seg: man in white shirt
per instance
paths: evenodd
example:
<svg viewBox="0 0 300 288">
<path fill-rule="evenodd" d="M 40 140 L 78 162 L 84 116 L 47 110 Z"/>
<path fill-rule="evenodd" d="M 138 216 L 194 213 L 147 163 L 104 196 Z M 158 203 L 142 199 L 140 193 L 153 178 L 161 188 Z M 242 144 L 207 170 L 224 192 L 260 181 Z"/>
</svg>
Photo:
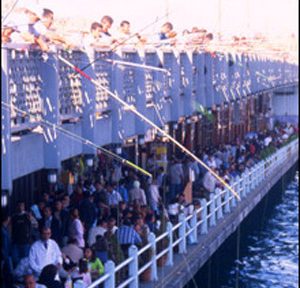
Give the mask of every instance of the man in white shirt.
<svg viewBox="0 0 300 288">
<path fill-rule="evenodd" d="M 110 47 L 111 40 L 108 41 L 107 38 L 101 36 L 102 32 L 102 26 L 101 24 L 97 22 L 93 22 L 91 25 L 90 29 L 90 33 L 84 38 L 84 48 L 92 62 L 94 55 L 94 48 L 106 48 Z"/>
<path fill-rule="evenodd" d="M 100 235 L 103 236 L 107 230 L 107 222 L 103 219 L 99 219 L 96 227 L 92 227 L 89 232 L 88 239 L 88 243 L 90 247 L 96 242 L 96 236 Z"/>
<path fill-rule="evenodd" d="M 60 266 L 62 263 L 62 255 L 58 245 L 54 240 L 50 239 L 51 235 L 51 229 L 44 227 L 41 230 L 41 239 L 34 242 L 30 249 L 29 256 L 29 264 L 35 275 L 39 276 L 43 268 L 48 265 L 52 264 Z"/>
<path fill-rule="evenodd" d="M 44 42 L 51 42 L 57 44 L 63 44 L 69 47 L 71 46 L 62 36 L 51 30 L 51 27 L 53 23 L 54 19 L 54 14 L 52 10 L 44 8 L 42 13 L 40 21 L 36 22 L 33 27 L 34 31 L 34 33 L 38 35 Z"/>
<path fill-rule="evenodd" d="M 205 193 L 207 197 L 210 193 L 214 193 L 215 191 L 217 181 L 215 177 L 212 175 L 210 171 L 207 171 L 205 175 L 204 176 L 203 181 L 203 185 L 206 190 L 207 193 Z M 212 168 L 213 171 L 216 172 L 216 169 Z"/>
<path fill-rule="evenodd" d="M 150 203 L 152 210 L 156 212 L 158 215 L 159 209 L 158 211 L 159 204 L 161 200 L 161 198 L 159 194 L 159 188 L 158 190 L 157 180 L 155 179 L 153 179 L 151 184 L 149 188 Z"/>
</svg>

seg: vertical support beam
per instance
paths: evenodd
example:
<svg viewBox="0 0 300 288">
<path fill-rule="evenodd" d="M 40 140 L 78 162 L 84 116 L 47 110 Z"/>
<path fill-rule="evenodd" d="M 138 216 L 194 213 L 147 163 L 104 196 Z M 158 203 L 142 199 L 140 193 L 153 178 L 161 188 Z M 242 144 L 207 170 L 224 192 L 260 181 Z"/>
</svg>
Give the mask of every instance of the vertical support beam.
<svg viewBox="0 0 300 288">
<path fill-rule="evenodd" d="M 173 260 L 173 230 L 172 232 L 173 226 L 171 222 L 168 222 L 167 224 L 167 228 L 169 241 L 168 250 L 168 254 L 167 263 L 165 263 L 169 266 L 173 266 L 174 265 Z"/>
<path fill-rule="evenodd" d="M 214 103 L 214 91 L 212 81 L 212 57 L 210 53 L 206 52 L 205 55 L 205 63 L 206 71 L 205 69 L 206 74 L 205 75 L 205 91 L 206 103 L 206 107 L 212 107 L 212 106 Z"/>
<path fill-rule="evenodd" d="M 186 51 L 185 53 L 181 53 L 180 56 L 180 63 L 182 68 L 184 72 L 183 85 L 183 91 L 184 95 L 182 96 L 183 98 L 183 103 L 184 111 L 183 109 L 184 116 L 189 116 L 191 115 L 193 111 L 192 94 L 192 88 L 193 82 L 192 84 L 193 74 L 193 67 L 192 63 L 193 59 L 193 52 L 191 51 Z"/>
<path fill-rule="evenodd" d="M 203 221 L 201 225 L 201 234 L 207 234 L 208 232 L 207 214 L 207 203 L 206 199 L 201 199 L 200 202 L 201 208 L 202 206 L 201 215 L 201 220 Z"/>
<path fill-rule="evenodd" d="M 149 244 L 150 242 L 151 244 L 152 253 L 151 262 L 152 262 L 151 267 L 151 281 L 156 281 L 158 280 L 157 271 L 156 251 L 156 239 L 155 234 L 151 232 L 148 237 Z"/>
<path fill-rule="evenodd" d="M 145 80 L 145 70 L 143 69 L 134 69 L 135 77 L 136 77 L 136 81 L 135 85 L 136 85 L 135 91 L 136 95 L 135 101 L 137 109 L 140 112 L 144 115 L 146 115 L 147 110 L 146 105 L 146 101 Z M 139 118 L 135 116 L 135 135 L 144 135 L 147 129 L 147 124 Z M 139 55 L 138 52 L 134 53 L 134 59 L 136 63 L 141 64 L 145 64 L 145 61 L 144 54 L 142 54 L 142 51 L 139 51 Z"/>
<path fill-rule="evenodd" d="M 59 71 L 59 63 L 57 59 L 53 53 L 48 53 L 48 59 L 39 61 L 39 70 L 42 80 L 43 78 L 42 87 L 42 93 L 44 101 L 44 119 L 56 125 L 60 125 L 59 114 L 59 77 L 57 71 Z M 44 142 L 44 168 L 49 169 L 60 169 L 60 151 L 64 145 L 55 134 L 54 129 L 50 129 L 49 127 L 45 127 L 45 132 L 49 138 L 53 138 L 48 143 Z"/>
<path fill-rule="evenodd" d="M 130 262 L 129 267 L 129 277 L 133 277 L 134 278 L 132 282 L 129 284 L 129 288 L 138 288 L 138 250 L 136 246 L 135 245 L 131 245 L 129 249 L 129 257 L 131 257 L 134 259 Z M 111 286 L 114 287 L 116 286 Z"/>
<path fill-rule="evenodd" d="M 82 78 L 82 88 L 83 102 L 82 125 L 82 137 L 86 138 L 92 142 L 95 142 L 95 137 L 96 123 L 96 88 L 94 84 L 86 78 Z M 81 148 L 84 154 L 95 154 L 94 148 L 85 145 Z M 87 67 L 86 73 L 95 79 L 96 78 L 94 70 L 94 65 Z M 81 57 L 82 57 L 84 63 L 89 59 L 86 55 L 82 53 Z"/>
<path fill-rule="evenodd" d="M 11 145 L 11 112 L 8 107 L 6 107 L 1 103 L 1 140 L 2 144 L 1 149 L 1 190 L 5 190 L 9 191 L 10 196 L 12 192 L 12 176 Z M 8 80 L 9 75 L 8 74 L 8 67 L 9 65 L 8 60 L 8 56 L 9 50 L 3 47 L 2 46 L 1 53 L 1 64 L 2 68 L 1 75 L 1 100 L 6 103 L 10 104 L 11 102 L 9 93 Z"/>
<path fill-rule="evenodd" d="M 116 282 L 115 275 L 115 263 L 113 261 L 109 260 L 105 263 L 104 267 L 105 273 L 109 274 L 109 278 L 105 281 L 104 286 L 104 288 L 108 288 L 115 287 Z"/>
<path fill-rule="evenodd" d="M 206 68 L 205 65 L 205 53 L 203 52 L 199 52 L 197 66 L 196 65 L 198 73 L 197 74 L 197 78 L 196 97 L 196 101 L 205 107 L 207 106 L 206 102 L 205 91 L 205 84 L 206 86 L 205 77 Z"/>
<path fill-rule="evenodd" d="M 172 81 L 171 90 L 172 103 L 171 108 L 171 117 L 172 121 L 176 121 L 177 122 L 180 115 L 179 103 L 179 97 L 182 97 L 179 95 L 180 85 L 180 69 L 179 58 L 179 54 L 177 54 L 173 53 L 172 66 L 172 76 L 171 83 Z"/>
<path fill-rule="evenodd" d="M 178 229 L 179 229 L 179 238 L 183 240 L 179 243 L 179 253 L 182 254 L 186 253 L 186 219 L 184 214 L 182 212 L 179 216 L 179 223 L 183 223 L 182 224 Z"/>
<path fill-rule="evenodd" d="M 125 136 L 125 127 L 124 127 L 126 122 L 124 118 L 126 118 L 126 113 L 121 105 L 115 101 L 111 99 L 110 101 L 112 101 L 111 105 L 112 109 L 111 119 L 112 123 L 111 127 L 112 139 L 112 143 L 121 144 L 124 136 Z M 116 65 L 115 64 L 114 69 L 112 75 L 112 83 L 113 89 L 112 91 L 121 98 L 123 98 L 123 69 L 122 69 Z M 121 58 L 119 54 L 114 52 L 113 56 L 113 60 L 120 60 Z"/>
</svg>

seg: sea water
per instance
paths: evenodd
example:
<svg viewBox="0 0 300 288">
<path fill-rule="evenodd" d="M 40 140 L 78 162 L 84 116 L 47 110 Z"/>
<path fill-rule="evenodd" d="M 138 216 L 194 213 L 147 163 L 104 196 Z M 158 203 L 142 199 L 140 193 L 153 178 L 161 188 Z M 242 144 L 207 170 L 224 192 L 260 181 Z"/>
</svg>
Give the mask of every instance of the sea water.
<svg viewBox="0 0 300 288">
<path fill-rule="evenodd" d="M 298 196 L 299 188 L 298 171 L 296 175 L 281 192 L 281 183 L 277 184 L 274 191 L 269 194 L 255 210 L 229 239 L 222 246 L 188 284 L 186 288 L 260 288 L 296 288 L 299 284 L 298 278 L 299 272 L 298 261 L 299 257 L 298 234 L 298 219 L 299 207 Z"/>
</svg>

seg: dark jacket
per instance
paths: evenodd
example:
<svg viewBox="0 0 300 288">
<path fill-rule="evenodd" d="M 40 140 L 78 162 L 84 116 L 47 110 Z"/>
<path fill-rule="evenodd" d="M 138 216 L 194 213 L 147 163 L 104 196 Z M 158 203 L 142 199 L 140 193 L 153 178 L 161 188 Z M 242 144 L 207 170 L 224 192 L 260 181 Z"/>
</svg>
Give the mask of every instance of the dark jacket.
<svg viewBox="0 0 300 288">
<path fill-rule="evenodd" d="M 12 243 L 21 245 L 26 244 L 30 244 L 31 240 L 31 233 L 32 231 L 31 222 L 27 213 L 24 213 L 20 214 L 15 214 L 12 218 Z"/>
<path fill-rule="evenodd" d="M 95 204 L 92 202 L 87 198 L 81 202 L 81 203 L 79 207 L 80 218 L 85 224 L 87 228 L 90 228 L 94 222 L 97 216 L 97 212 Z"/>
</svg>

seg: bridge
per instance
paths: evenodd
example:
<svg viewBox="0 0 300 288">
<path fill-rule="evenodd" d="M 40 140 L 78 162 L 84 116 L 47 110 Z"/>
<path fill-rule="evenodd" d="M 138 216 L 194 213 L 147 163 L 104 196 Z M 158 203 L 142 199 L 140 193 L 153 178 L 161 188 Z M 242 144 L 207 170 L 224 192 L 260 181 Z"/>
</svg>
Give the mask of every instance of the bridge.
<svg viewBox="0 0 300 288">
<path fill-rule="evenodd" d="M 276 87 L 285 93 L 290 89 L 295 95 L 297 89 L 298 65 L 255 55 L 222 53 L 213 54 L 203 51 L 180 51 L 170 48 L 137 50 L 130 48 L 124 48 L 117 52 L 106 50 L 95 51 L 93 57 L 97 60 L 84 71 L 108 91 L 98 87 L 58 59 L 58 55 L 80 68 L 86 66 L 92 60 L 82 51 L 60 51 L 44 54 L 37 50 L 7 46 L 2 48 L 2 146 L 5 153 L 2 153 L 2 190 L 11 191 L 13 180 L 41 169 L 59 170 L 61 162 L 82 153 L 86 155 L 94 155 L 96 149 L 77 139 L 68 135 L 68 131 L 100 146 L 107 145 L 112 151 L 120 153 L 120 147 L 127 141 L 139 144 L 154 140 L 157 131 L 119 103 L 108 93 L 110 91 L 119 97 L 157 125 L 175 136 L 184 128 L 197 134 L 189 145 L 192 151 L 197 145 L 203 146 L 229 141 L 265 125 L 265 121 L 270 116 L 270 108 L 283 109 L 280 100 L 272 105 L 273 92 Z M 215 118 L 214 124 L 207 120 L 207 114 L 213 114 Z M 206 137 L 200 136 L 205 126 Z M 297 100 L 294 95 L 293 100 L 296 108 Z M 45 126 L 45 121 L 52 124 Z M 37 128 L 42 125 L 42 129 Z"/>
<path fill-rule="evenodd" d="M 93 55 L 88 55 L 79 50 L 66 51 L 61 49 L 46 54 L 25 46 L 6 45 L 2 49 L 2 192 L 2 206 L 7 205 L 7 197 L 17 199 L 20 188 L 24 194 L 34 187 L 26 185 L 37 171 L 47 171 L 47 175 L 55 178 L 64 161 L 81 154 L 91 160 L 101 146 L 119 155 L 129 146 L 135 149 L 132 161 L 142 166 L 141 146 L 158 140 L 169 145 L 168 154 L 176 153 L 176 148 L 158 131 L 135 114 L 134 109 L 175 138 L 192 151 L 202 147 L 231 142 L 237 137 L 242 137 L 248 132 L 266 129 L 271 120 L 282 119 L 297 122 L 298 92 L 298 65 L 289 62 L 253 54 L 220 52 L 212 53 L 202 50 L 179 50 L 171 47 L 149 48 L 138 50 L 126 46 L 116 52 L 109 50 L 95 50 Z M 104 276 L 89 287 L 94 287 L 103 282 L 105 287 L 161 287 L 162 283 L 168 283 L 169 287 L 178 287 L 185 284 L 190 277 L 179 278 L 171 285 L 170 278 L 184 260 L 184 255 L 193 249 L 201 256 L 194 269 L 198 269 L 236 227 L 271 187 L 264 188 L 266 179 L 272 180 L 281 175 L 278 171 L 287 163 L 292 164 L 297 158 L 297 139 L 259 163 L 231 183 L 242 199 L 239 204 L 227 189 L 216 191 L 209 201 L 201 200 L 201 208 L 192 207 L 192 213 L 188 215 L 181 214 L 179 223 L 173 227 L 171 223 L 167 223 L 166 232 L 157 238 L 151 233 L 149 237 L 149 244 L 139 250 L 133 245 L 129 250 L 129 258 L 117 266 L 111 260 L 106 263 Z M 229 230 L 214 242 L 209 251 L 202 254 L 200 246 L 212 240 L 210 232 L 221 221 L 228 224 L 233 214 L 237 219 Z M 140 284 L 139 276 L 150 268 L 151 273 L 150 284 Z M 151 249 L 151 259 L 140 268 L 139 261 L 142 254 Z M 116 280 L 118 272 L 125 268 L 128 272 L 128 278 L 119 284 Z M 158 269 L 158 260 L 166 256 L 166 270 Z M 168 244 L 165 249 L 156 253 L 158 243 L 166 239 Z M 193 248 L 187 247 L 191 234 L 198 244 Z"/>
</svg>

